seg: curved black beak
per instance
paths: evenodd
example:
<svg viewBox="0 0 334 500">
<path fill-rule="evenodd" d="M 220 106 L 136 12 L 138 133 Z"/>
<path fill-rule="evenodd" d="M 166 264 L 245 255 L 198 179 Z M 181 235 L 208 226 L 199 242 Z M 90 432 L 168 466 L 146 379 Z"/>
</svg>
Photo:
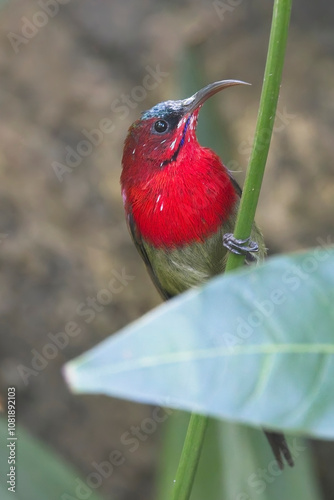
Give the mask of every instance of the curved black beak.
<svg viewBox="0 0 334 500">
<path fill-rule="evenodd" d="M 183 100 L 184 111 L 187 115 L 192 113 L 201 106 L 202 106 L 205 101 L 212 96 L 222 90 L 229 87 L 239 85 L 251 85 L 248 83 L 243 81 L 235 80 L 223 80 L 212 83 L 201 89 L 192 96 L 188 98 Z"/>
</svg>

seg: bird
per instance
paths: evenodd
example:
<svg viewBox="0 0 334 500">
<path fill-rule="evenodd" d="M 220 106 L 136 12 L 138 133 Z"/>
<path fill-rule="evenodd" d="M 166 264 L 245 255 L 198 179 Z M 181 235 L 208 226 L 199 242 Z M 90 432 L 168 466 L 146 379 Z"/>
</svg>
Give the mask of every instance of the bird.
<svg viewBox="0 0 334 500">
<path fill-rule="evenodd" d="M 239 80 L 220 80 L 207 85 L 187 99 L 162 101 L 142 113 L 140 118 L 130 126 L 124 145 L 122 160 L 121 189 L 128 228 L 134 244 L 143 260 L 152 281 L 163 300 L 167 300 L 191 288 L 200 286 L 211 278 L 224 272 L 229 251 L 245 256 L 246 264 L 261 262 L 267 256 L 263 235 L 254 221 L 250 237 L 244 240 L 235 240 L 233 233 L 242 192 L 239 185 L 214 151 L 199 144 L 196 134 L 199 111 L 206 100 L 218 92 L 229 87 L 249 84 Z M 292 467 L 293 460 L 283 433 L 263 429 L 279 466 L 283 470 L 285 460 Z"/>
</svg>

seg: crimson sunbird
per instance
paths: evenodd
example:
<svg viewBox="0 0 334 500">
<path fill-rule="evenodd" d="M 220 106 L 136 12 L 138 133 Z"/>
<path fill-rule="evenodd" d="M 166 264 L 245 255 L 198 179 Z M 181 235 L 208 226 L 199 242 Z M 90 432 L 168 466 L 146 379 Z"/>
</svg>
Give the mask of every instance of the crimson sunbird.
<svg viewBox="0 0 334 500">
<path fill-rule="evenodd" d="M 246 240 L 235 240 L 233 234 L 241 193 L 241 188 L 215 152 L 200 145 L 196 137 L 196 127 L 200 108 L 207 99 L 226 87 L 247 83 L 237 80 L 224 80 L 209 84 L 189 98 L 162 102 L 143 112 L 141 118 L 132 124 L 125 141 L 122 162 L 121 186 L 128 227 L 136 248 L 144 261 L 151 279 L 165 301 L 188 289 L 202 284 L 212 277 L 224 272 L 228 251 L 246 256 L 246 263 L 263 260 L 267 253 L 262 234 L 254 222 L 250 237 Z M 283 458 L 292 467 L 293 461 L 283 433 L 264 430 L 279 466 L 283 469 Z"/>
</svg>

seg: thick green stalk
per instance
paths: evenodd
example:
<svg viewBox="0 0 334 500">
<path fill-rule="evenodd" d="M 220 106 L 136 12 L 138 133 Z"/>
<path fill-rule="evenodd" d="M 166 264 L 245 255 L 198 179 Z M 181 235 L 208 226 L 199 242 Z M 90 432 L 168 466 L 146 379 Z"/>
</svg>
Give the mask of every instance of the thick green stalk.
<svg viewBox="0 0 334 500">
<path fill-rule="evenodd" d="M 284 60 L 292 0 L 275 0 L 267 58 L 258 116 L 253 146 L 237 219 L 234 234 L 237 239 L 246 239 L 250 235 L 260 191 L 270 144 L 276 111 Z M 208 417 L 192 414 L 189 425 L 177 472 L 172 495 L 172 500 L 189 500 L 199 459 L 208 421 Z M 225 271 L 233 270 L 243 264 L 244 257 L 230 253 Z"/>
<path fill-rule="evenodd" d="M 190 420 L 177 472 L 174 484 L 172 500 L 185 500 L 190 498 L 192 488 L 198 464 L 206 430 L 209 418 L 201 415 L 192 414 Z"/>
<path fill-rule="evenodd" d="M 269 149 L 275 118 L 283 67 L 291 8 L 292 0 L 275 0 L 273 12 L 273 17 L 263 84 L 254 141 L 242 194 L 240 206 L 234 232 L 234 236 L 238 239 L 245 239 L 249 237 L 254 219 Z M 244 257 L 230 253 L 226 267 L 226 272 L 243 265 Z"/>
</svg>

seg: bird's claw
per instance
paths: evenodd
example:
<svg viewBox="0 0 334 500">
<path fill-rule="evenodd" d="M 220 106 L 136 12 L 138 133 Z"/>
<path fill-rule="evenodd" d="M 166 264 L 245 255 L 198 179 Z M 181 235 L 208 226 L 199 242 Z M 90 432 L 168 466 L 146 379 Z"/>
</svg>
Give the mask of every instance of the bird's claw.
<svg viewBox="0 0 334 500">
<path fill-rule="evenodd" d="M 223 235 L 223 245 L 231 252 L 237 255 L 242 255 L 247 256 L 247 254 L 260 251 L 257 243 L 253 241 L 249 237 L 245 239 L 236 239 L 232 233 L 227 233 Z"/>
</svg>

